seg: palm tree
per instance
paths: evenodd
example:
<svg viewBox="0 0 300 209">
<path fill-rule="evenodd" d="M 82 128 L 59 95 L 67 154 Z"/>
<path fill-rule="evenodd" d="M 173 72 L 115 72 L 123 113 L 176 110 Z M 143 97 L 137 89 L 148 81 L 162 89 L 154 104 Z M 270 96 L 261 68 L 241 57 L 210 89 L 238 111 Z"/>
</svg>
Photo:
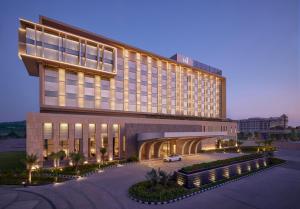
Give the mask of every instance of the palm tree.
<svg viewBox="0 0 300 209">
<path fill-rule="evenodd" d="M 107 151 L 108 150 L 104 147 L 101 147 L 99 151 L 100 151 L 101 155 L 101 160 L 104 165 L 104 161 L 105 155 Z"/>
<path fill-rule="evenodd" d="M 65 151 L 61 150 L 59 151 L 55 153 L 56 152 L 52 152 L 49 156 L 53 161 L 53 167 L 59 167 L 60 165 L 60 160 L 61 160 L 66 157 Z"/>
<path fill-rule="evenodd" d="M 36 165 L 38 163 L 38 159 L 37 155 L 33 154 L 29 154 L 31 155 L 27 155 L 24 161 L 26 165 L 28 172 L 28 183 L 31 184 L 32 176 L 32 172 L 34 165 Z"/>
<path fill-rule="evenodd" d="M 75 171 L 77 175 L 79 173 L 78 166 L 83 162 L 85 158 L 84 157 L 81 153 L 73 152 L 74 153 L 70 153 L 70 159 L 72 160 L 74 167 L 75 165 Z"/>
<path fill-rule="evenodd" d="M 260 151 L 260 147 L 262 143 L 262 141 L 260 140 L 256 140 L 255 142 L 258 146 L 258 151 L 257 149 L 258 153 Z"/>
<path fill-rule="evenodd" d="M 149 180 L 152 186 L 155 186 L 159 183 L 160 179 L 159 172 L 153 168 L 152 169 L 152 170 L 146 173 L 146 179 Z"/>
<path fill-rule="evenodd" d="M 241 145 L 245 142 L 238 140 L 237 141 L 237 149 L 238 147 L 237 152 L 240 152 L 240 149 Z"/>
</svg>

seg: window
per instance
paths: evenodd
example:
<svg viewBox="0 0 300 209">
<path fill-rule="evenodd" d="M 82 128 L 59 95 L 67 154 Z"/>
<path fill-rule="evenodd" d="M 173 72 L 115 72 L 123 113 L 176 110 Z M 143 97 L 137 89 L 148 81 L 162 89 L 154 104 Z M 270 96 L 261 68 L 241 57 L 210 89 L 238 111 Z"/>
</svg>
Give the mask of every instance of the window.
<svg viewBox="0 0 300 209">
<path fill-rule="evenodd" d="M 85 98 L 84 104 L 86 108 L 94 108 L 95 106 L 95 91 L 94 87 L 95 79 L 92 77 L 85 76 L 84 81 L 85 79 L 84 92 L 84 100 Z"/>
<path fill-rule="evenodd" d="M 100 135 L 101 142 L 101 146 L 102 148 L 106 148 L 106 149 L 108 152 L 108 129 L 107 124 L 101 124 L 101 137 Z M 106 152 L 106 157 L 107 155 L 107 154 Z"/>
<path fill-rule="evenodd" d="M 77 86 L 78 82 L 77 74 L 75 73 L 67 72 L 66 75 L 66 84 L 65 88 L 66 94 L 66 106 L 72 107 L 76 107 L 77 106 L 77 102 L 78 84 Z"/>
<path fill-rule="evenodd" d="M 43 126 L 43 140 L 44 144 L 43 155 L 45 159 L 54 151 L 53 138 L 53 124 L 51 123 L 44 123 Z"/>
<path fill-rule="evenodd" d="M 96 146 L 95 137 L 96 133 L 95 132 L 96 128 L 95 124 L 89 124 L 89 131 L 88 146 L 88 153 L 89 157 L 93 158 L 96 157 Z"/>
<path fill-rule="evenodd" d="M 118 135 L 120 135 L 119 131 L 120 133 L 120 129 L 118 124 L 113 124 L 113 153 L 114 159 L 119 158 L 119 150 L 120 136 Z"/>
<path fill-rule="evenodd" d="M 68 143 L 69 133 L 68 124 L 66 123 L 60 123 L 59 132 L 59 140 L 60 150 L 63 150 L 67 156 L 69 154 Z"/>
<path fill-rule="evenodd" d="M 74 152 L 77 152 L 82 153 L 83 149 L 82 151 L 82 124 L 80 123 L 76 123 L 75 126 L 74 142 Z"/>
<path fill-rule="evenodd" d="M 44 99 L 44 103 L 47 105 L 58 105 L 58 73 L 56 70 L 48 69 L 49 68 L 45 69 L 45 74 L 44 91 L 45 96 Z"/>
<path fill-rule="evenodd" d="M 110 107 L 110 82 L 109 80 L 101 79 L 101 108 L 104 109 L 109 109 Z"/>
</svg>

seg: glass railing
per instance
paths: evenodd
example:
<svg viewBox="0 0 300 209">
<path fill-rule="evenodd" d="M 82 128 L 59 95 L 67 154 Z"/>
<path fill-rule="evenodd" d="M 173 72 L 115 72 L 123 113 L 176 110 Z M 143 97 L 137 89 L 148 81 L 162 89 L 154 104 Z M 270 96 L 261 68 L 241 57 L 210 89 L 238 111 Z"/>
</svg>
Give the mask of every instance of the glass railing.
<svg viewBox="0 0 300 209">
<path fill-rule="evenodd" d="M 103 71 L 111 73 L 116 73 L 116 55 L 117 53 L 116 48 L 91 40 L 61 31 L 41 25 L 25 21 L 21 20 L 21 25 L 24 36 L 19 38 L 20 39 L 20 43 L 24 47 L 20 51 L 21 55 L 25 54 L 49 60 L 67 64 L 76 65 L 80 67 L 87 68 L 94 70 Z"/>
</svg>

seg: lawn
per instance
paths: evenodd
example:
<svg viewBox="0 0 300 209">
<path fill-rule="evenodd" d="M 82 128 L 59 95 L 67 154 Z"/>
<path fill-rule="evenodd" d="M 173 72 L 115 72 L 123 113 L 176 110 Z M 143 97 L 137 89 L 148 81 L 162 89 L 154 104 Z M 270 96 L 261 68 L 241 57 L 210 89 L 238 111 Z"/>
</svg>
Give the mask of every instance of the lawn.
<svg viewBox="0 0 300 209">
<path fill-rule="evenodd" d="M 26 155 L 27 154 L 23 151 L 14 151 L 12 152 L 0 152 L 0 171 L 6 171 L 19 170 L 23 170 L 25 169 L 25 165 L 22 161 L 25 159 Z"/>
</svg>

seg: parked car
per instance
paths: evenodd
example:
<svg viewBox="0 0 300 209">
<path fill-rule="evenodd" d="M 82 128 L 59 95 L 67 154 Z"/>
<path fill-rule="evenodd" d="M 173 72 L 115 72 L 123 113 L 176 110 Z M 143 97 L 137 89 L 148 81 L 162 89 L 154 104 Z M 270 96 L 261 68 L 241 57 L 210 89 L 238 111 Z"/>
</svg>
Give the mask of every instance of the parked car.
<svg viewBox="0 0 300 209">
<path fill-rule="evenodd" d="M 175 155 L 166 156 L 164 159 L 165 162 L 168 162 L 181 161 L 182 157 L 180 155 L 174 154 Z"/>
</svg>

